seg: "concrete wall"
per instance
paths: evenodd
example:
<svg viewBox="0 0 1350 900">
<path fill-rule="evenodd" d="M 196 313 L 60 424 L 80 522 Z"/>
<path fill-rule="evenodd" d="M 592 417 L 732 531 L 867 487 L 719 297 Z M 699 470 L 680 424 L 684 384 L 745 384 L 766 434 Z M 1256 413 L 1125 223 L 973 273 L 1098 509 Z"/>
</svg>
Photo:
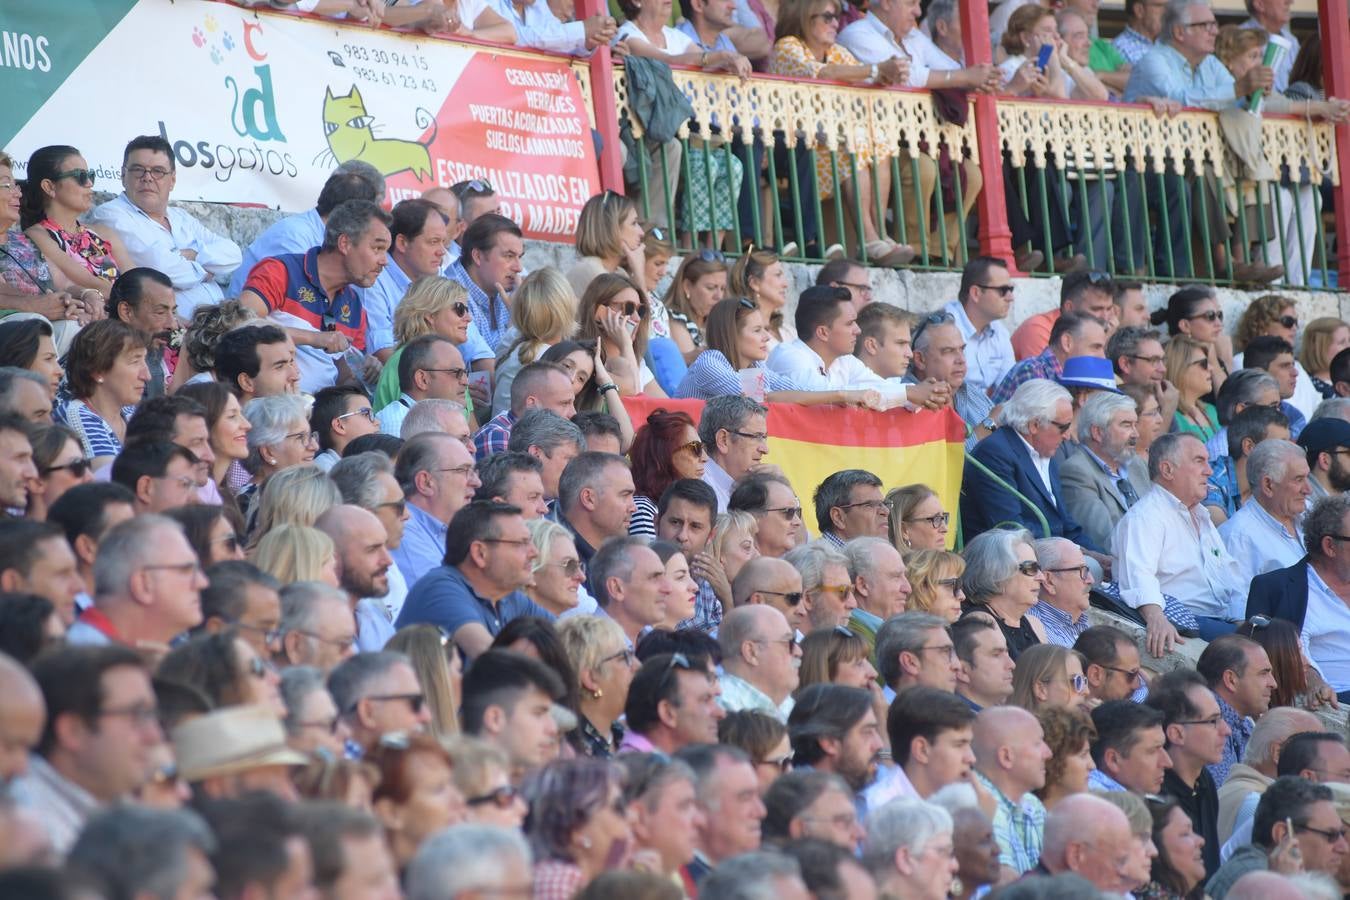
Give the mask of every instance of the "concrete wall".
<svg viewBox="0 0 1350 900">
<path fill-rule="evenodd" d="M 876 298 L 918 312 L 936 309 L 955 297 L 960 282 L 957 273 L 874 269 L 871 276 Z M 183 207 L 206 222 L 212 228 L 231 237 L 245 247 L 262 231 L 283 214 L 276 210 L 238 207 L 204 203 L 182 203 Z M 1013 328 L 1027 317 L 1057 307 L 1061 279 L 1038 277 L 1019 280 L 1015 304 L 1008 324 Z M 1350 320 L 1350 295 L 1318 292 L 1279 291 L 1296 299 L 1301 321 L 1305 323 L 1318 316 L 1334 316 Z M 570 245 L 538 241 L 527 241 L 525 264 L 530 271 L 551 265 L 566 271 L 575 257 Z M 1250 299 L 1271 291 L 1249 292 L 1221 289 L 1220 294 L 1230 330 Z M 794 297 L 813 282 L 819 266 L 792 263 L 788 266 Z M 1165 285 L 1147 287 L 1150 305 L 1155 308 L 1164 305 L 1172 289 Z"/>
</svg>

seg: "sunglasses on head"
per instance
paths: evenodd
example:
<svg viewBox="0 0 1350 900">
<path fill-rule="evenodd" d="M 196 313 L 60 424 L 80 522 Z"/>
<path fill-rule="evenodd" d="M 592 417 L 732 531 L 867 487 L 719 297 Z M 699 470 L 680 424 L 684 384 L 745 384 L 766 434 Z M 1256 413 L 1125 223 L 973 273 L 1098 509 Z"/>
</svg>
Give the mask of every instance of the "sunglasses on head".
<svg viewBox="0 0 1350 900">
<path fill-rule="evenodd" d="M 759 310 L 757 304 L 747 298 L 742 297 L 737 300 L 739 308 L 751 311 Z"/>
<path fill-rule="evenodd" d="M 495 193 L 494 189 L 488 181 L 481 179 L 472 179 L 465 183 L 461 189 L 460 199 L 469 194 L 482 195 L 486 195 Z"/>
<path fill-rule="evenodd" d="M 699 251 L 697 258 L 705 262 L 712 262 L 725 263 L 725 255 L 720 251 L 706 248 Z"/>
<path fill-rule="evenodd" d="M 937 325 L 944 324 L 955 321 L 951 314 L 944 312 L 935 312 L 929 314 L 923 318 L 911 336 L 911 346 L 917 343 L 920 336 L 926 328 L 932 325 Z"/>
<path fill-rule="evenodd" d="M 57 471 L 68 470 L 73 477 L 81 478 L 90 470 L 90 462 L 85 459 L 79 459 L 65 464 L 43 467 L 40 471 L 40 475 L 44 477 Z"/>
</svg>

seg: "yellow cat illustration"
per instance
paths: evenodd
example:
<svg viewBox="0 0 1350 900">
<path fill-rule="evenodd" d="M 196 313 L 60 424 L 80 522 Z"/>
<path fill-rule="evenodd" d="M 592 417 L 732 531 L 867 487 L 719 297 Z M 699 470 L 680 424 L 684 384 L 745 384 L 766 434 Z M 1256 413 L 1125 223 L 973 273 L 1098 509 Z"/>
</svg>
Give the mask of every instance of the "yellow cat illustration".
<svg viewBox="0 0 1350 900">
<path fill-rule="evenodd" d="M 348 94 L 336 97 L 329 88 L 326 94 L 323 111 L 324 129 L 329 149 L 338 164 L 357 159 L 369 163 L 386 176 L 411 170 L 420 181 L 432 175 L 428 147 L 435 137 L 434 118 L 425 110 L 418 108 L 417 123 L 420 128 L 433 127 L 433 131 L 425 144 L 415 141 L 376 137 L 373 128 L 374 116 L 368 114 L 358 88 L 354 85 Z"/>
</svg>

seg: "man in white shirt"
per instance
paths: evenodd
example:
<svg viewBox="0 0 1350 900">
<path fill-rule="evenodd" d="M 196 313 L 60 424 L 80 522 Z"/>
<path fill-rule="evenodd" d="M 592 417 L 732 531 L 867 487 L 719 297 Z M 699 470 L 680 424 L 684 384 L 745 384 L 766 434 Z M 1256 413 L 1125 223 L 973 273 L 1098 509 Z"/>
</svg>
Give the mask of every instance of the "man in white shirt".
<svg viewBox="0 0 1350 900">
<path fill-rule="evenodd" d="M 786 724 L 793 705 L 792 693 L 797 687 L 801 653 L 793 631 L 780 611 L 766 604 L 754 604 L 735 608 L 721 621 L 718 638 L 723 654 L 723 674 L 720 680 L 722 691 L 717 701 L 729 712 L 751 709 L 766 713 Z"/>
<path fill-rule="evenodd" d="M 1147 647 L 1154 657 L 1160 657 L 1181 639 L 1163 612 L 1163 593 L 1180 598 L 1198 618 L 1201 638 L 1208 639 L 1235 630 L 1231 620 L 1244 616 L 1246 589 L 1239 564 L 1230 556 L 1202 503 L 1208 491 L 1207 480 L 1211 472 L 1204 444 L 1192 434 L 1172 433 L 1157 437 L 1149 451 L 1149 473 L 1154 485 L 1118 522 L 1113 533 L 1112 552 L 1117 565 L 1115 569 L 1124 602 L 1139 611 L 1147 626 Z"/>
<path fill-rule="evenodd" d="M 1015 289 L 1005 261 L 991 257 L 974 257 L 964 267 L 957 299 L 946 304 L 944 310 L 952 315 L 966 345 L 965 354 L 967 365 L 966 381 L 972 389 L 986 394 L 1003 379 L 1016 363 L 1009 331 L 1002 321 L 1010 314 Z"/>
<path fill-rule="evenodd" d="M 516 30 L 516 46 L 578 56 L 589 55 L 597 46 L 608 43 L 614 38 L 617 28 L 616 22 L 606 11 L 579 21 L 561 21 L 545 0 L 497 0 L 494 4 L 497 10 Z"/>
<path fill-rule="evenodd" d="M 959 66 L 964 64 L 964 49 L 962 35 L 961 15 L 956 0 L 930 0 L 923 23 L 923 29 L 940 51 Z"/>
<path fill-rule="evenodd" d="M 1242 505 L 1235 515 L 1218 528 L 1230 555 L 1239 563 L 1243 581 L 1249 581 L 1256 575 L 1293 565 L 1305 556 L 1301 521 L 1311 490 L 1308 466 L 1302 448 L 1290 441 L 1273 439 L 1259 443 L 1246 459 L 1246 474 L 1251 486 L 1251 499 Z"/>
<path fill-rule="evenodd" d="M 887 302 L 876 302 L 861 308 L 856 320 L 859 331 L 855 343 L 853 353 L 865 366 L 891 386 L 903 388 L 909 404 L 935 410 L 950 403 L 951 389 L 946 381 L 935 377 L 916 379 L 907 377 L 913 355 L 911 335 L 911 314 Z M 854 305 L 859 305 L 855 293 Z"/>
<path fill-rule="evenodd" d="M 172 279 L 177 299 L 178 316 L 188 320 L 198 305 L 217 305 L 225 296 L 215 279 L 230 275 L 240 266 L 242 255 L 239 245 L 207 228 L 181 208 L 169 208 L 169 198 L 177 179 L 173 149 L 162 136 L 139 136 L 125 147 L 123 169 L 123 193 L 89 213 L 89 225 L 104 225 L 116 231 L 136 265 L 156 269 Z"/>
<path fill-rule="evenodd" d="M 767 365 L 770 370 L 792 378 L 805 390 L 829 390 L 876 389 L 884 396 L 888 407 L 907 404 L 905 386 L 889 383 L 852 354 L 859 332 L 856 309 L 848 289 L 817 285 L 808 288 L 800 295 L 795 313 L 796 339 L 780 344 L 769 356 Z"/>
</svg>

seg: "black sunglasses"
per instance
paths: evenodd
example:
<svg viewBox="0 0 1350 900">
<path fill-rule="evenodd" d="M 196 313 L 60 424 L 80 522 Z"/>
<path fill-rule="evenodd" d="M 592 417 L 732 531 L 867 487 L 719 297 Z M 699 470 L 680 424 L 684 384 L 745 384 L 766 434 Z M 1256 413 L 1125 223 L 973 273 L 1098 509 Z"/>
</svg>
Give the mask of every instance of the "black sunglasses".
<svg viewBox="0 0 1350 900">
<path fill-rule="evenodd" d="M 93 186 L 95 182 L 96 174 L 94 170 L 90 169 L 74 169 L 59 173 L 52 176 L 51 180 L 56 181 L 67 179 L 72 179 L 77 181 L 81 186 Z"/>
<path fill-rule="evenodd" d="M 465 303 L 457 301 L 450 307 L 456 315 L 462 318 L 468 315 L 470 311 L 468 306 Z"/>
<path fill-rule="evenodd" d="M 90 470 L 90 462 L 85 459 L 79 459 L 65 464 L 43 467 L 40 471 L 40 475 L 44 477 L 54 472 L 68 470 L 75 478 L 82 478 Z"/>
<path fill-rule="evenodd" d="M 913 332 L 911 336 L 911 346 L 917 343 L 920 336 L 926 328 L 932 325 L 946 324 L 955 320 L 950 313 L 942 312 L 935 312 L 928 315 L 923 318 L 918 326 Z"/>
<path fill-rule="evenodd" d="M 792 607 L 796 607 L 801 601 L 804 595 L 803 592 L 782 592 L 766 590 L 760 590 L 756 593 L 768 594 L 783 597 L 787 604 Z"/>
<path fill-rule="evenodd" d="M 492 805 L 500 809 L 507 809 L 513 804 L 519 795 L 519 791 L 512 785 L 507 784 L 496 788 L 485 794 L 469 798 L 465 801 L 468 806 L 473 807 Z"/>
<path fill-rule="evenodd" d="M 1284 315 L 1277 319 L 1278 323 L 1283 327 L 1291 329 L 1297 328 L 1298 324 L 1298 317 L 1288 315 Z"/>
<path fill-rule="evenodd" d="M 1199 319 L 1203 319 L 1210 322 L 1224 321 L 1224 314 L 1222 310 L 1209 310 L 1205 312 L 1186 317 L 1191 320 Z"/>
</svg>

